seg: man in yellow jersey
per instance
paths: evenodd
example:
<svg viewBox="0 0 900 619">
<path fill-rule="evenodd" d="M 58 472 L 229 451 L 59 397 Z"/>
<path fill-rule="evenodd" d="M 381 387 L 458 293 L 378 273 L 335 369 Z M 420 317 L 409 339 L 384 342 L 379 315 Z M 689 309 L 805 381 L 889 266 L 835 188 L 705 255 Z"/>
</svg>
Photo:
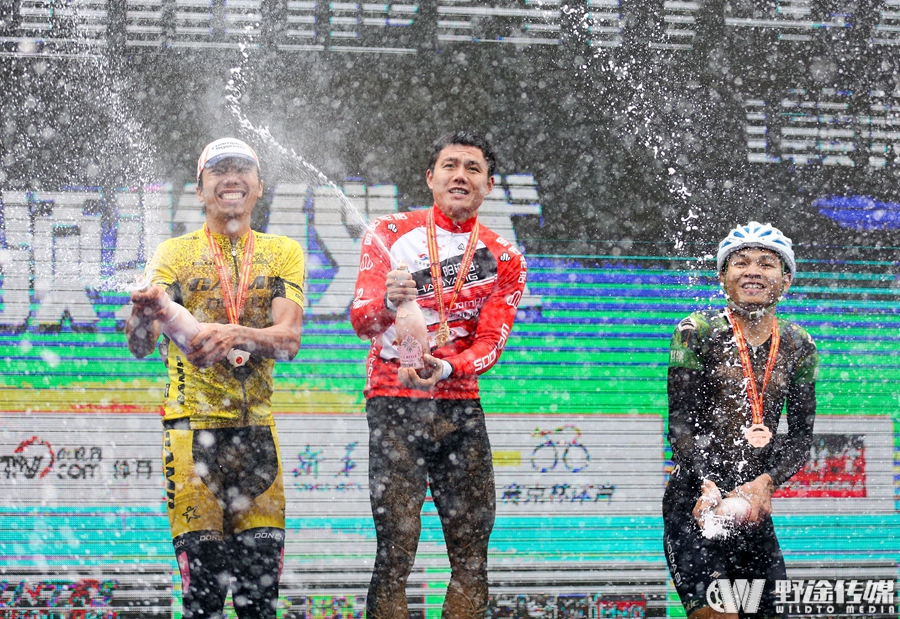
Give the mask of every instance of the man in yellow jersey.
<svg viewBox="0 0 900 619">
<path fill-rule="evenodd" d="M 270 407 L 274 360 L 291 360 L 300 349 L 305 258 L 298 243 L 285 237 L 251 231 L 251 214 L 263 191 L 258 159 L 252 149 L 240 140 L 225 138 L 210 143 L 202 152 L 197 167 L 197 196 L 205 211 L 206 222 L 202 229 L 162 242 L 147 266 L 148 289 L 132 293 L 133 308 L 125 328 L 129 350 L 140 359 L 152 353 L 162 330 L 161 320 L 169 301 L 180 303 L 203 327 L 183 351 L 167 339 L 163 341 L 169 379 L 164 404 L 164 462 L 167 508 L 177 561 L 181 572 L 185 619 L 221 617 L 229 588 L 239 618 L 275 618 L 284 548 L 285 500 L 278 440 Z M 250 352 L 245 364 L 237 366 L 227 358 L 232 348 Z"/>
</svg>

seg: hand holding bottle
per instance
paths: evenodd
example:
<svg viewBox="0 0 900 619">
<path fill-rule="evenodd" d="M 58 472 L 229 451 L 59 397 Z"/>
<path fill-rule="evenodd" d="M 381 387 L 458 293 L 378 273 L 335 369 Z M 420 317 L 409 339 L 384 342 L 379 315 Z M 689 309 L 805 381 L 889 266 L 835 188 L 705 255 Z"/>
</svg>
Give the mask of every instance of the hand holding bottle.
<svg viewBox="0 0 900 619">
<path fill-rule="evenodd" d="M 409 274 L 405 263 L 401 262 L 398 269 L 389 273 L 387 279 L 388 299 L 397 306 L 395 322 L 396 338 L 395 342 L 400 356 L 400 363 L 402 368 L 411 368 L 415 370 L 425 369 L 424 355 L 430 351 L 426 322 L 421 309 L 415 299 L 415 282 Z"/>
<path fill-rule="evenodd" d="M 441 379 L 443 368 L 442 361 L 426 353 L 423 357 L 423 368 L 419 369 L 401 366 L 398 370 L 398 377 L 401 383 L 407 388 L 422 391 L 430 391 Z"/>
<path fill-rule="evenodd" d="M 159 321 L 162 332 L 173 341 L 180 350 L 186 354 L 191 352 L 190 344 L 203 328 L 202 324 L 189 312 L 181 305 L 171 300 L 168 295 L 160 286 L 156 286 L 147 282 L 141 284 L 132 291 L 132 302 L 138 305 L 142 305 L 151 312 L 155 313 L 155 318 Z M 238 349 L 233 349 L 228 353 L 227 360 L 235 367 L 245 365 L 250 356 L 248 352 Z"/>
</svg>

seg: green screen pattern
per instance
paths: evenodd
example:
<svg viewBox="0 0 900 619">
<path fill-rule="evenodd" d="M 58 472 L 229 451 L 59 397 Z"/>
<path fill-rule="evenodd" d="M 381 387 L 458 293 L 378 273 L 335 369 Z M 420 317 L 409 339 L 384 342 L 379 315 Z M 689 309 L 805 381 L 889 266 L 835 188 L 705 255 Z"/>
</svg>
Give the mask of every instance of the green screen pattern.
<svg viewBox="0 0 900 619">
<path fill-rule="evenodd" d="M 481 382 L 483 407 L 490 414 L 614 415 L 619 414 L 658 416 L 665 427 L 668 339 L 679 320 L 695 309 L 722 305 L 721 293 L 710 271 L 693 269 L 695 259 L 669 260 L 638 256 L 566 258 L 529 256 L 529 294 L 500 363 Z M 872 415 L 893 420 L 893 509 L 877 514 L 844 512 L 775 516 L 789 569 L 792 561 L 896 563 L 900 558 L 900 427 L 900 293 L 892 261 L 860 264 L 801 263 L 797 280 L 778 311 L 806 328 L 819 346 L 818 416 Z M 119 294 L 97 293 L 95 307 L 102 319 L 96 332 L 78 334 L 65 326 L 57 333 L 24 332 L 0 334 L 0 391 L 6 412 L 59 412 L 148 412 L 158 410 L 166 380 L 159 358 L 136 360 L 129 355 L 113 314 L 127 301 Z M 178 581 L 163 504 L 124 508 L 108 505 L 89 508 L 68 506 L 62 492 L 57 503 L 38 508 L 0 507 L 0 567 L 73 565 L 98 567 L 148 562 L 172 565 L 173 593 Z M 603 562 L 663 566 L 661 517 L 498 517 L 491 543 L 493 565 L 502 566 L 511 555 L 526 563 Z M 346 318 L 306 323 L 301 351 L 293 362 L 276 365 L 275 413 L 362 414 L 363 363 L 368 346 L 354 335 Z M 333 517 L 324 512 L 319 518 L 288 518 L 289 534 L 315 540 L 317 530 L 373 538 L 375 532 L 368 517 Z M 285 556 L 285 566 L 340 560 L 329 549 L 312 543 L 293 545 L 294 555 Z M 442 531 L 429 503 L 423 519 L 423 540 L 440 544 Z M 333 273 L 310 272 L 310 300 L 313 304 Z M 668 613 L 676 617 L 682 611 L 670 589 Z M 667 449 L 660 466 L 671 467 L 671 453 Z M 429 601 L 441 602 L 439 587 Z"/>
</svg>

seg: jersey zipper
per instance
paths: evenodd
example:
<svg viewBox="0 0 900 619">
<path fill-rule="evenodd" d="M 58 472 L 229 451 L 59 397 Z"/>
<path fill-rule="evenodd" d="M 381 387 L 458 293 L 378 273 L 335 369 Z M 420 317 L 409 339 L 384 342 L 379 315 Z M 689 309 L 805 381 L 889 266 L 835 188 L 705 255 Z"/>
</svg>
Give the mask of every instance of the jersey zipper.
<svg viewBox="0 0 900 619">
<path fill-rule="evenodd" d="M 237 247 L 234 239 L 230 239 L 231 245 L 231 253 L 233 261 L 233 265 L 235 270 L 234 279 L 235 283 L 232 287 L 233 290 L 237 290 L 241 284 L 240 279 L 240 267 L 237 260 Z M 244 427 L 247 423 L 249 418 L 249 404 L 245 381 L 240 381 L 243 397 L 243 405 L 241 414 L 240 425 Z M 240 321 L 240 315 L 236 318 Z"/>
</svg>

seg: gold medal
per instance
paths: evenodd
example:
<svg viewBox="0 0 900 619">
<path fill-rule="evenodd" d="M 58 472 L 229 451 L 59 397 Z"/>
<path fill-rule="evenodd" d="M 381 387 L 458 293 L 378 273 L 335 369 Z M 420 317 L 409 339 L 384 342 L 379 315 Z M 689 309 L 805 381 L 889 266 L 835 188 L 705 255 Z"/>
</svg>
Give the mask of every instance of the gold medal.
<svg viewBox="0 0 900 619">
<path fill-rule="evenodd" d="M 455 280 L 453 294 L 448 305 L 444 300 L 443 277 L 437 242 L 437 236 L 434 218 L 434 211 L 436 207 L 432 207 L 428 212 L 426 219 L 426 233 L 430 270 L 435 296 L 435 302 L 440 323 L 435 335 L 435 342 L 436 348 L 442 347 L 449 341 L 451 334 L 448 322 L 451 311 L 455 305 L 458 296 L 466 280 L 473 262 L 475 252 L 477 248 L 480 225 L 476 218 L 469 236 Z"/>
<path fill-rule="evenodd" d="M 440 324 L 435 336 L 436 349 L 442 347 L 446 344 L 449 339 L 450 335 L 450 329 L 448 323 L 445 321 Z"/>
<path fill-rule="evenodd" d="M 770 441 L 772 437 L 772 433 L 766 425 L 759 423 L 754 423 L 744 431 L 745 438 L 750 445 L 756 448 L 761 448 L 767 445 Z"/>
</svg>

